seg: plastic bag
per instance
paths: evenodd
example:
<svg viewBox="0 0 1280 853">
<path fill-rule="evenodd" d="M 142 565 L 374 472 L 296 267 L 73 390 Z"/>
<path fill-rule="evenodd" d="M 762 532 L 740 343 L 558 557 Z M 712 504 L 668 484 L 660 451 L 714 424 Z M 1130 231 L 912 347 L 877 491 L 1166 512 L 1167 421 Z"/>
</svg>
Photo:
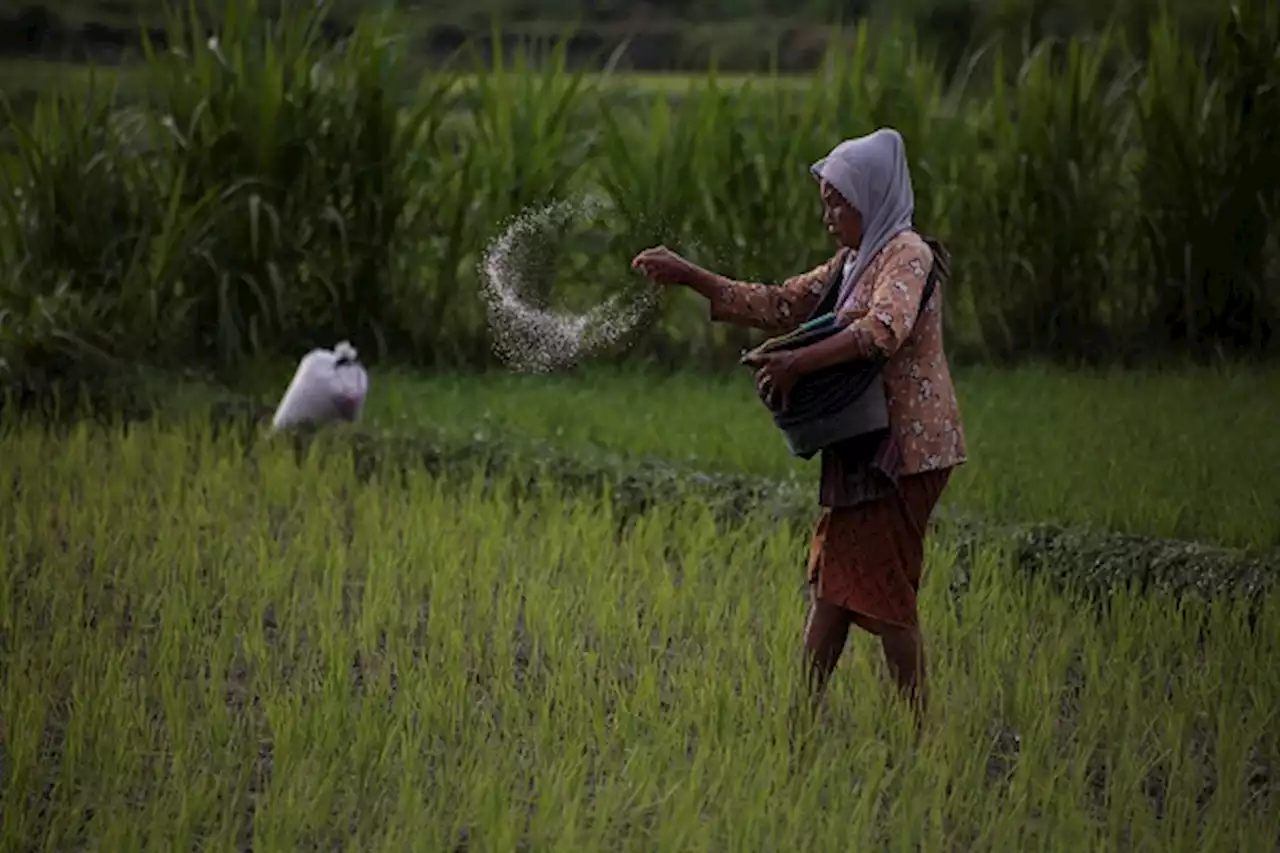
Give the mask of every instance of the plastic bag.
<svg viewBox="0 0 1280 853">
<path fill-rule="evenodd" d="M 332 350 L 316 349 L 307 354 L 301 361 L 272 419 L 272 430 L 276 431 L 304 423 L 319 424 L 340 420 L 351 422 L 358 419 L 363 409 L 368 387 L 367 373 L 358 360 L 356 350 L 346 341 L 342 341 Z"/>
</svg>

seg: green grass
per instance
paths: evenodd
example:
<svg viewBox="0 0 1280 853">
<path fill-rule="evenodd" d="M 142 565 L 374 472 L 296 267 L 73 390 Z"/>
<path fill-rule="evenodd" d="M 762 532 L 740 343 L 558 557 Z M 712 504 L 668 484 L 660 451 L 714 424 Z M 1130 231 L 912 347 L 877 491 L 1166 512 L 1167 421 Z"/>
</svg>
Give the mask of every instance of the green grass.
<svg viewBox="0 0 1280 853">
<path fill-rule="evenodd" d="M 97 0 L 37 0 L 32 5 L 40 6 L 58 16 L 68 28 L 75 29 L 90 23 L 131 30 L 141 25 L 161 27 L 167 22 L 166 10 L 175 7 L 182 11 L 186 10 L 188 2 L 173 2 L 169 0 L 112 0 L 108 3 Z M 381 5 L 362 0 L 338 0 L 329 4 L 330 8 L 341 14 L 359 13 Z M 210 9 L 217 13 L 220 4 L 195 0 L 194 7 L 203 15 L 207 15 Z M 409 16 L 411 20 L 422 16 Z"/>
<path fill-rule="evenodd" d="M 113 67 L 99 67 L 82 64 L 40 60 L 6 58 L 0 60 L 0 90 L 7 101 L 21 105 L 22 99 L 33 99 L 57 91 L 87 97 L 91 91 L 108 91 L 114 84 L 118 96 L 126 103 L 138 95 L 145 80 L 142 69 L 136 66 Z"/>
<path fill-rule="evenodd" d="M 1264 548 L 1280 547 L 1280 443 L 1275 430 L 1280 420 L 1280 372 L 1274 370 L 1079 373 L 1053 369 L 998 370 L 966 367 L 955 370 L 971 461 L 959 469 L 944 503 L 1000 519 L 1097 525 L 1119 531 Z M 373 374 L 366 417 L 409 430 L 421 425 L 465 435 L 474 431 L 549 439 L 570 448 L 596 446 L 632 455 L 664 457 L 705 469 L 804 478 L 816 484 L 818 462 L 793 459 L 754 394 L 749 371 L 720 378 L 686 374 L 662 377 L 642 371 L 595 370 L 575 375 L 528 377 L 497 373 L 470 377 Z M 271 372 L 259 389 L 275 403 L 289 376 Z"/>
<path fill-rule="evenodd" d="M 545 496 L 518 506 L 485 495 L 476 483 L 440 483 L 421 473 L 357 483 L 348 460 L 315 454 L 299 466 L 285 447 L 261 445 L 248 452 L 195 426 L 76 427 L 66 437 L 10 424 L 0 437 L 5 569 L 0 575 L 0 738 L 5 769 L 0 807 L 4 849 L 228 849 L 491 850 L 1038 850 L 1227 851 L 1272 849 L 1276 842 L 1279 684 L 1271 675 L 1280 646 L 1280 611 L 1269 601 L 1252 635 L 1230 605 L 1192 612 L 1161 599 L 1116 598 L 1104 616 L 1084 618 L 1080 604 L 1015 578 L 996 549 L 980 546 L 964 565 L 969 587 L 954 604 L 947 587 L 960 573 L 953 541 L 933 537 L 921 608 L 929 645 L 934 713 L 919 744 L 887 689 L 875 645 L 862 635 L 852 641 L 817 729 L 790 747 L 787 709 L 796 693 L 803 538 L 758 522 L 717 534 L 699 505 L 665 505 L 623 530 L 597 502 Z M 421 389 L 436 411 L 448 410 L 443 383 Z M 705 421 L 686 414 L 673 431 Z M 671 392 L 647 387 L 645 400 Z"/>
<path fill-rule="evenodd" d="M 112 66 L 95 66 L 84 63 L 34 59 L 0 58 L 0 81 L 5 89 L 39 92 L 56 90 L 88 92 L 92 76 L 96 76 L 100 86 L 112 80 L 118 83 L 122 95 L 127 99 L 136 96 L 145 80 L 146 68 L 141 62 Z M 642 94 L 684 94 L 690 87 L 705 83 L 706 74 L 691 73 L 583 72 L 585 84 L 637 91 Z M 804 74 L 782 75 L 772 78 L 757 74 L 737 73 L 717 73 L 717 83 L 724 87 L 759 86 L 786 86 L 798 89 L 812 84 L 813 76 Z M 478 75 L 456 74 L 458 85 L 465 86 Z M 420 74 L 431 73 L 426 66 L 421 66 Z"/>
</svg>

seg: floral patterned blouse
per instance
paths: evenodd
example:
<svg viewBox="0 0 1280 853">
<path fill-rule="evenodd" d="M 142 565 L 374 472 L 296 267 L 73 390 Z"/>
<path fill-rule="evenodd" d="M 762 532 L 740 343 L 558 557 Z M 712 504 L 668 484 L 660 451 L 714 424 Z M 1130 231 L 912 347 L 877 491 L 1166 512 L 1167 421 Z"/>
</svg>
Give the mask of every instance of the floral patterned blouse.
<svg viewBox="0 0 1280 853">
<path fill-rule="evenodd" d="M 926 309 L 917 320 L 923 288 L 933 261 L 932 251 L 919 235 L 908 230 L 889 242 L 856 284 L 839 317 L 856 340 L 861 354 L 869 357 L 877 351 L 888 358 L 884 374 L 891 430 L 901 449 L 901 475 L 951 468 L 967 462 L 966 444 L 954 386 L 944 352 L 941 309 L 944 281 L 940 276 Z M 806 320 L 818 303 L 836 268 L 852 261 L 850 250 L 841 248 L 828 262 L 776 285 L 735 282 L 715 292 L 710 301 L 711 320 L 755 327 L 776 335 L 788 332 Z"/>
</svg>

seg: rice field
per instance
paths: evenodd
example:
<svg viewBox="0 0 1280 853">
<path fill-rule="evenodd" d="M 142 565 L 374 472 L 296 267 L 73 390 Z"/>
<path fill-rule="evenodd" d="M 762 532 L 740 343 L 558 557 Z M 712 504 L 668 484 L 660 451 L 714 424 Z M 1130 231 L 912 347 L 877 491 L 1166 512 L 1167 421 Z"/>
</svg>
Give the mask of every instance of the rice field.
<svg viewBox="0 0 1280 853">
<path fill-rule="evenodd" d="M 999 540 L 973 542 L 942 519 L 931 534 L 922 607 L 934 706 L 920 739 L 887 687 L 877 644 L 862 635 L 852 641 L 822 715 L 810 728 L 796 718 L 806 532 L 758 516 L 717 527 L 707 506 L 685 499 L 626 517 L 606 497 L 545 491 L 518 499 L 482 474 L 387 471 L 362 479 L 344 453 L 322 442 L 300 461 L 288 446 L 216 437 L 199 411 L 209 387 L 166 388 L 165 417 L 145 424 L 51 427 L 0 415 L 0 850 L 576 850 L 1247 851 L 1280 849 L 1278 599 L 1249 614 L 1225 599 L 1206 607 L 1120 593 L 1098 608 L 1017 573 Z M 1183 293 L 1187 318 L 1212 321 L 1276 247 L 1222 246 L 1197 217 L 1199 187 L 1257 179 L 1214 224 L 1225 235 L 1263 200 L 1264 166 L 1234 168 L 1262 146 L 1268 113 L 1230 134 L 1232 84 L 1253 67 L 1209 71 L 1168 31 L 1140 80 L 1116 99 L 1101 70 L 1118 54 L 1080 41 L 1061 70 L 1040 50 L 1026 60 L 1009 101 L 970 94 L 955 104 L 935 65 L 862 29 L 835 82 L 752 99 L 701 88 L 679 107 L 593 97 L 607 81 L 672 94 L 711 77 L 573 79 L 561 68 L 446 75 L 405 111 L 382 96 L 416 71 L 368 32 L 332 56 L 242 14 L 219 48 L 242 58 L 234 75 L 199 35 L 189 64 L 167 57 L 121 75 L 121 87 L 157 86 L 162 96 L 145 121 L 200 130 L 141 159 L 112 128 L 110 108 L 86 109 L 84 68 L 0 64 L 5 92 L 62 90 L 3 156 L 6 187 L 43 189 L 7 210 L 0 251 L 11 278 L 0 360 L 15 373 L 70 370 L 93 348 L 124 362 L 257 366 L 275 342 L 354 340 L 366 356 L 382 341 L 399 362 L 482 366 L 490 343 L 472 269 L 494 223 L 527 206 L 596 185 L 624 207 L 595 270 L 619 270 L 641 244 L 696 240 L 724 271 L 765 281 L 826 246 L 809 225 L 815 199 L 801 164 L 862 122 L 901 123 L 922 161 L 920 200 L 963 259 L 950 347 L 987 355 L 1063 354 L 1160 338 L 1159 301 Z M 946 494 L 947 507 L 997 520 L 1054 521 L 1280 552 L 1280 377 L 1275 368 L 1092 373 L 957 367 L 970 459 Z M 395 373 L 375 365 L 366 419 L 375 426 L 661 459 L 815 485 L 818 465 L 790 460 L 743 372 L 726 376 L 596 367 L 551 377 Z M 702 305 L 663 315 L 633 355 L 695 367 L 736 351 L 737 339 L 707 332 Z M 1158 291 L 1148 261 L 1186 260 L 1191 243 L 1214 274 Z M 244 386 L 274 404 L 293 365 Z M 338 58 L 335 89 L 290 74 Z M 1153 211 L 1172 211 L 1152 246 L 1133 226 Z M 227 183 L 236 174 L 278 190 L 266 201 Z M 1257 2 L 1255 43 L 1276 20 Z M 371 144 L 388 155 L 362 172 Z M 1100 140 L 1086 152 L 1062 140 Z"/>
<path fill-rule="evenodd" d="M 718 531 L 700 505 L 665 505 L 637 518 L 616 518 L 601 500 L 547 495 L 516 504 L 479 480 L 434 480 L 423 471 L 387 472 L 361 482 L 347 459 L 316 449 L 300 462 L 286 446 L 214 438 L 201 422 L 179 418 L 133 427 L 78 425 L 62 436 L 30 424 L 8 423 L 2 434 L 0 624 L 3 849 L 350 850 L 1015 850 L 1251 851 L 1277 848 L 1280 684 L 1271 676 L 1280 645 L 1280 611 L 1269 601 L 1253 627 L 1228 603 L 1194 610 L 1165 600 L 1119 597 L 1100 615 L 1011 573 L 995 545 L 961 550 L 943 526 L 932 535 L 922 611 L 930 654 L 933 712 L 919 741 L 886 686 L 877 648 L 864 636 L 852 640 L 823 714 L 808 728 L 789 713 L 797 697 L 803 533 L 752 518 Z"/>
</svg>

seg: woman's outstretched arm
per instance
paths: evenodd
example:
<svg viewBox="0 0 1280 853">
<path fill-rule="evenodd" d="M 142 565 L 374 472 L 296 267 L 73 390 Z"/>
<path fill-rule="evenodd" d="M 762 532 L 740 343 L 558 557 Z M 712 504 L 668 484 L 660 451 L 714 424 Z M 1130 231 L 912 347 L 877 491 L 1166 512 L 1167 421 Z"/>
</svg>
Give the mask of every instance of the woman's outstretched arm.
<svg viewBox="0 0 1280 853">
<path fill-rule="evenodd" d="M 844 251 L 813 269 L 787 279 L 778 286 L 736 281 L 699 267 L 693 267 L 686 284 L 708 300 L 711 320 L 756 328 L 775 334 L 784 333 L 793 329 L 805 320 L 820 300 L 824 289 L 837 267 L 844 262 Z"/>
</svg>

